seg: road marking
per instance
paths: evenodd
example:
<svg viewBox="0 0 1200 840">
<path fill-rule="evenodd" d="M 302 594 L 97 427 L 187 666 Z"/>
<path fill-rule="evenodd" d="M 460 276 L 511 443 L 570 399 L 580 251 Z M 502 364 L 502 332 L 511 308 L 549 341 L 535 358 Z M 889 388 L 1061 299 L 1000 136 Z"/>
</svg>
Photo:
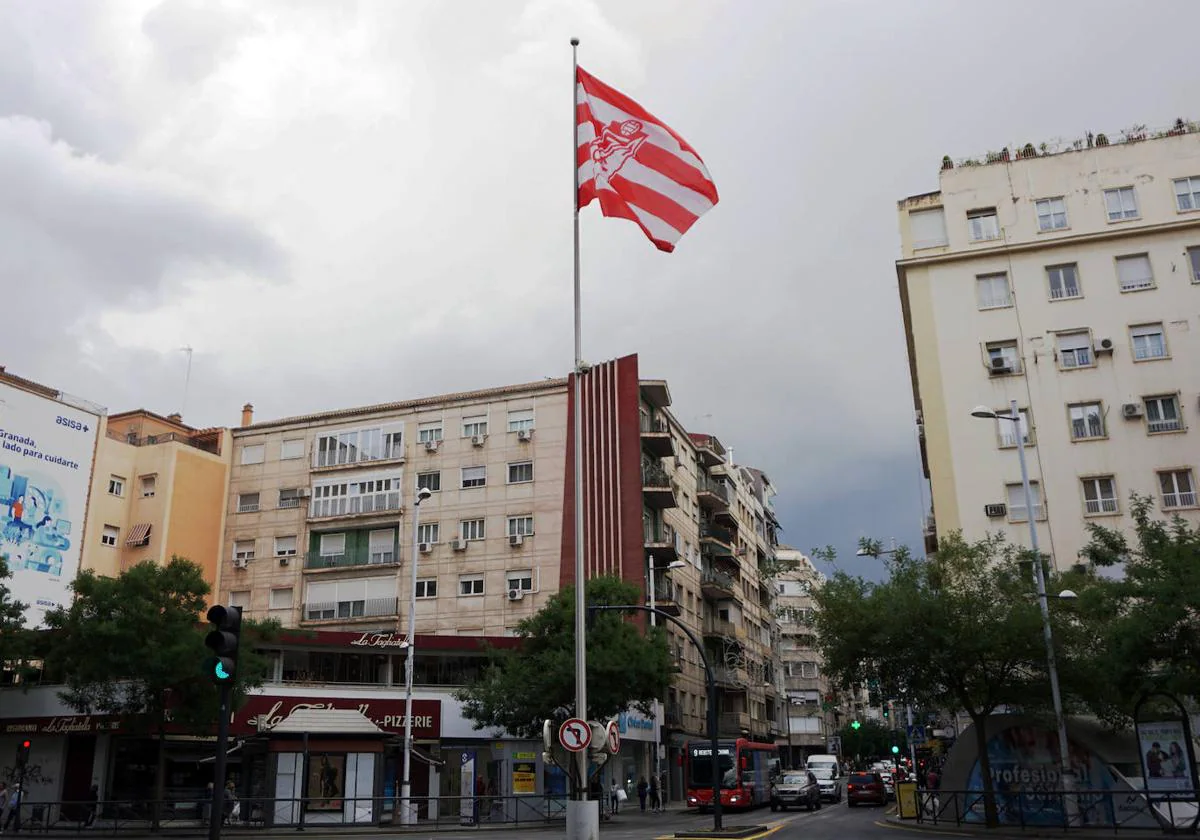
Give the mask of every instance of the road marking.
<svg viewBox="0 0 1200 840">
<path fill-rule="evenodd" d="M 913 826 L 898 825 L 887 821 L 875 821 L 876 826 L 887 828 L 912 832 L 928 834 L 936 834 L 942 836 L 965 837 L 971 838 L 976 836 L 976 834 L 953 832 L 935 828 L 920 828 Z"/>
<path fill-rule="evenodd" d="M 767 831 L 748 836 L 741 840 L 760 840 L 780 830 L 787 823 L 781 822 L 776 823 L 768 823 L 769 827 Z M 673 835 L 665 835 L 654 838 L 654 840 L 676 840 L 680 838 L 686 839 L 686 835 L 681 832 Z"/>
</svg>

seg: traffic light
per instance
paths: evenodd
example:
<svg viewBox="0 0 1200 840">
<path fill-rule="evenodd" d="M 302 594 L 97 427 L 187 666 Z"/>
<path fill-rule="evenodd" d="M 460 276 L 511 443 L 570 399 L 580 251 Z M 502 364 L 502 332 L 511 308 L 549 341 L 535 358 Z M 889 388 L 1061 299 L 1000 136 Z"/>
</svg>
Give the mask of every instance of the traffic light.
<svg viewBox="0 0 1200 840">
<path fill-rule="evenodd" d="M 893 755 L 895 755 L 899 753 L 900 749 L 898 745 L 893 744 L 891 747 L 891 751 Z"/>
<path fill-rule="evenodd" d="M 30 755 L 31 749 L 31 742 L 28 738 L 17 744 L 16 761 L 16 767 L 19 771 L 27 765 Z"/>
<path fill-rule="evenodd" d="M 862 724 L 857 719 L 852 721 L 850 725 L 852 729 L 856 731 L 861 728 Z"/>
<path fill-rule="evenodd" d="M 883 718 L 888 719 L 890 716 L 890 709 L 888 705 L 883 705 L 882 712 Z"/>
<path fill-rule="evenodd" d="M 241 624 L 241 607 L 215 605 L 207 612 L 207 619 L 214 627 L 206 636 L 205 645 L 212 650 L 214 655 L 206 661 L 205 669 L 214 683 L 219 685 L 231 683 L 235 677 L 239 648 Z"/>
</svg>

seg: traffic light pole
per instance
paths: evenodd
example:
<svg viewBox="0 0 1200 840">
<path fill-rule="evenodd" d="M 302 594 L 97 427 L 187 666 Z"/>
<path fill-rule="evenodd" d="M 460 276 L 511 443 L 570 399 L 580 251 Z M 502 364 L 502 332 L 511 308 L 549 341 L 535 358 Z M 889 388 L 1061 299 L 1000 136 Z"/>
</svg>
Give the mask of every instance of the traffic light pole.
<svg viewBox="0 0 1200 840">
<path fill-rule="evenodd" d="M 224 683 L 219 686 L 219 713 L 216 752 L 214 764 L 214 778 L 209 819 L 208 840 L 219 840 L 224 817 L 224 795 L 227 758 L 227 744 L 228 738 L 232 687 L 230 683 Z"/>
</svg>

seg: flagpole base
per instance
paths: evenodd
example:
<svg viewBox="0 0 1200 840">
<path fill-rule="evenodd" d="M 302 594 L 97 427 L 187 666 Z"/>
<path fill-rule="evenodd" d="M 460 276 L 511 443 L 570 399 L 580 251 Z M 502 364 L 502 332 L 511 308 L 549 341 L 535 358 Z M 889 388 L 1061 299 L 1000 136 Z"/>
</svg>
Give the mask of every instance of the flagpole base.
<svg viewBox="0 0 1200 840">
<path fill-rule="evenodd" d="M 599 802 L 594 800 L 568 800 L 566 814 L 566 840 L 599 840 Z"/>
</svg>

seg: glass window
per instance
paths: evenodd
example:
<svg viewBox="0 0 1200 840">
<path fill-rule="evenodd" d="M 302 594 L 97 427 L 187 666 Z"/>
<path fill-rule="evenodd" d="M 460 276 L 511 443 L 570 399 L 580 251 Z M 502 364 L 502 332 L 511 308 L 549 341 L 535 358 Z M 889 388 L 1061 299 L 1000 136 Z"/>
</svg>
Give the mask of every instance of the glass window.
<svg viewBox="0 0 1200 840">
<path fill-rule="evenodd" d="M 460 522 L 460 536 L 463 541 L 476 541 L 485 539 L 485 520 L 481 518 L 475 519 L 464 520 Z"/>
<path fill-rule="evenodd" d="M 1093 362 L 1091 339 L 1089 331 L 1075 331 L 1077 332 L 1059 333 L 1056 337 L 1060 368 L 1067 369 L 1091 366 Z"/>
<path fill-rule="evenodd" d="M 1192 176 L 1194 177 L 1177 179 L 1174 183 L 1178 211 L 1188 211 L 1200 209 L 1200 176 Z"/>
<path fill-rule="evenodd" d="M 1119 257 L 1115 258 L 1119 283 L 1121 291 L 1135 291 L 1153 288 L 1154 282 L 1150 261 L 1147 254 L 1139 254 Z"/>
<path fill-rule="evenodd" d="M 488 432 L 488 421 L 486 415 L 463 417 L 463 437 L 473 437 L 479 435 L 486 435 Z"/>
<path fill-rule="evenodd" d="M 319 553 L 322 558 L 341 558 L 345 556 L 346 550 L 346 535 L 343 533 L 328 533 L 326 534 L 321 534 L 319 540 Z"/>
<path fill-rule="evenodd" d="M 1076 298 L 1081 296 L 1077 265 L 1073 264 L 1050 266 L 1046 268 L 1049 286 L 1050 299 L 1055 300 Z"/>
<path fill-rule="evenodd" d="M 1068 409 L 1072 439 L 1079 440 L 1102 438 L 1106 436 L 1102 404 L 1098 402 L 1072 405 Z"/>
<path fill-rule="evenodd" d="M 1183 427 L 1176 396 L 1172 395 L 1156 396 L 1144 399 L 1147 421 L 1147 428 L 1149 433 L 1171 432 L 1181 431 Z"/>
<path fill-rule="evenodd" d="M 440 492 L 440 471 L 431 471 L 427 472 L 418 473 L 417 478 L 417 489 L 428 489 L 432 492 Z"/>
<path fill-rule="evenodd" d="M 418 535 L 417 539 L 418 543 L 435 544 L 439 542 L 440 534 L 440 526 L 438 522 L 419 523 L 418 530 Z"/>
<path fill-rule="evenodd" d="M 1056 197 L 1039 200 L 1035 202 L 1038 221 L 1040 231 L 1049 231 L 1063 229 L 1068 226 L 1067 216 L 1064 197 Z"/>
<path fill-rule="evenodd" d="M 443 427 L 441 421 L 421 423 L 418 428 L 418 441 L 422 443 L 437 441 L 443 440 Z"/>
<path fill-rule="evenodd" d="M 1191 283 L 1200 283 L 1200 247 L 1190 247 L 1187 250 L 1191 272 Z"/>
<path fill-rule="evenodd" d="M 156 475 L 145 475 L 140 478 L 141 488 L 141 493 L 143 498 L 153 498 L 156 494 Z"/>
<path fill-rule="evenodd" d="M 1130 331 L 1135 360 L 1143 360 L 1167 358 L 1167 351 L 1162 323 L 1131 327 Z"/>
<path fill-rule="evenodd" d="M 532 515 L 520 515 L 518 516 L 510 516 L 507 520 L 507 532 L 508 536 L 532 536 L 534 532 L 534 519 Z"/>
<path fill-rule="evenodd" d="M 515 432 L 532 430 L 534 427 L 534 412 L 531 408 L 524 410 L 516 410 L 508 412 L 508 432 Z"/>
<path fill-rule="evenodd" d="M 533 461 L 527 461 L 525 462 L 517 462 L 508 464 L 508 484 L 523 483 L 533 482 Z"/>
<path fill-rule="evenodd" d="M 115 526 L 104 525 L 101 540 L 102 545 L 112 547 L 117 545 L 119 538 L 119 528 Z"/>
<path fill-rule="evenodd" d="M 429 598 L 436 598 L 437 594 L 437 578 L 426 578 L 424 579 L 418 579 L 416 583 L 416 596 L 418 599 Z"/>
<path fill-rule="evenodd" d="M 508 589 L 514 589 L 524 592 L 532 592 L 534 588 L 532 570 L 509 571 L 506 576 Z"/>
<path fill-rule="evenodd" d="M 978 307 L 984 309 L 1010 307 L 1012 303 L 1008 278 L 1004 272 L 995 274 L 981 275 L 976 277 Z"/>
<path fill-rule="evenodd" d="M 969 237 L 972 242 L 996 240 L 1000 238 L 1000 232 L 996 208 L 985 208 L 969 211 L 967 214 Z"/>
<path fill-rule="evenodd" d="M 305 441 L 302 439 L 286 439 L 282 441 L 280 459 L 285 460 L 303 458 L 305 453 Z"/>
<path fill-rule="evenodd" d="M 287 587 L 285 588 L 273 588 L 270 592 L 270 609 L 291 609 L 293 601 L 293 587 Z"/>
<path fill-rule="evenodd" d="M 243 590 L 241 591 L 231 591 L 229 597 L 229 606 L 240 607 L 244 610 L 248 610 L 250 605 L 250 590 Z"/>
<path fill-rule="evenodd" d="M 1196 506 L 1197 500 L 1192 473 L 1190 469 L 1162 471 L 1158 475 L 1163 496 L 1163 509 L 1169 509 Z"/>
<path fill-rule="evenodd" d="M 1101 476 L 1082 479 L 1085 514 L 1092 515 L 1118 513 L 1118 504 L 1115 487 L 1115 479 L 1111 476 Z"/>
<path fill-rule="evenodd" d="M 913 250 L 944 246 L 948 244 L 945 221 L 944 208 L 937 208 L 909 212 L 910 234 Z"/>
<path fill-rule="evenodd" d="M 1016 483 L 1006 485 L 1008 516 L 1010 522 L 1023 522 L 1028 521 L 1028 513 L 1022 484 Z M 1031 482 L 1031 494 L 1035 510 L 1035 518 L 1044 520 L 1045 514 L 1041 499 L 1039 482 Z"/>
<path fill-rule="evenodd" d="M 460 576 L 459 582 L 460 584 L 459 594 L 465 596 L 484 595 L 484 579 L 482 575 L 475 575 L 465 576 Z"/>
<path fill-rule="evenodd" d="M 1010 415 L 1011 408 L 1005 408 L 997 411 L 998 416 L 996 420 L 999 444 L 1002 448 L 1013 447 L 1017 445 L 1015 424 L 1011 419 L 1004 419 Z M 1023 441 L 1026 445 L 1031 445 L 1029 414 L 1027 408 L 1020 408 L 1019 413 L 1021 430 Z"/>
<path fill-rule="evenodd" d="M 463 467 L 461 471 L 461 488 L 467 488 L 482 487 L 486 485 L 486 466 L 475 466 L 471 467 Z"/>
<path fill-rule="evenodd" d="M 111 475 L 108 486 L 108 494 L 120 497 L 123 496 L 125 480 L 122 476 Z"/>
<path fill-rule="evenodd" d="M 278 557 L 293 556 L 297 554 L 297 537 L 294 535 L 278 536 L 274 538 L 274 554 Z"/>
<path fill-rule="evenodd" d="M 368 536 L 369 546 L 368 564 L 387 564 L 396 562 L 396 533 L 394 529 L 371 530 Z"/>
<path fill-rule="evenodd" d="M 285 489 L 280 489 L 278 493 L 278 507 L 281 509 L 290 509 L 300 507 L 300 494 L 298 488 L 287 488 Z"/>
<path fill-rule="evenodd" d="M 241 465 L 251 465 L 263 463 L 265 458 L 265 444 L 244 445 L 241 454 Z"/>
<path fill-rule="evenodd" d="M 994 375 L 1019 373 L 1021 369 L 1020 360 L 1017 354 L 1017 344 L 1013 341 L 989 343 L 986 347 L 990 366 L 989 370 Z"/>
<path fill-rule="evenodd" d="M 1134 188 L 1130 186 L 1105 190 L 1104 195 L 1108 220 L 1112 222 L 1137 218 L 1140 214 L 1138 210 Z"/>
<path fill-rule="evenodd" d="M 258 512 L 260 504 L 260 494 L 256 492 L 254 493 L 243 493 L 238 495 L 238 513 L 253 512 Z"/>
<path fill-rule="evenodd" d="M 234 558 L 237 560 L 250 560 L 255 558 L 255 540 L 251 539 L 236 540 L 234 544 Z"/>
</svg>

